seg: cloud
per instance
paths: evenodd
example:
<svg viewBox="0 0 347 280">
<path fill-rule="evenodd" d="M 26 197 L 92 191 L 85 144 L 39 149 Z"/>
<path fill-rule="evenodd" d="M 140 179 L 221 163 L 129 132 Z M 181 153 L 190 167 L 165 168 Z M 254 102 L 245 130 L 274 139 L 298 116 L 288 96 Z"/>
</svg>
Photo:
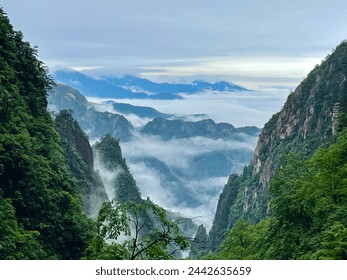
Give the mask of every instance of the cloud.
<svg viewBox="0 0 347 280">
<path fill-rule="evenodd" d="M 206 180 L 202 180 L 190 181 L 187 187 L 193 190 L 201 204 L 193 207 L 188 205 L 184 203 L 173 205 L 168 205 L 168 209 L 175 212 L 181 213 L 182 216 L 193 219 L 194 222 L 198 224 L 204 224 L 207 229 L 210 229 L 216 210 L 220 193 L 221 193 L 223 188 L 227 181 L 228 177 L 216 177 L 214 178 L 210 178 Z M 162 205 L 167 205 L 168 201 L 162 196 Z"/>
<path fill-rule="evenodd" d="M 23 1 L 3 0 L 2 5 L 16 28 L 23 31 L 26 39 L 34 45 L 38 45 L 40 56 L 49 66 L 78 66 L 83 68 L 102 66 L 104 71 L 115 73 L 136 73 L 159 78 L 163 73 L 166 78 L 170 75 L 214 75 L 232 78 L 239 76 L 246 75 L 250 84 L 257 82 L 256 78 L 267 73 L 266 79 L 293 77 L 292 66 L 300 68 L 304 57 L 322 58 L 346 37 L 347 24 L 345 17 L 347 10 L 344 0 L 331 0 L 328 5 L 323 1 L 282 1 L 272 0 L 261 2 L 255 0 L 243 1 L 208 0 L 174 1 L 139 0 L 119 1 L 106 0 L 100 1 L 87 0 L 81 1 Z M 281 63 L 265 63 L 261 61 L 265 56 Z M 245 58 L 251 57 L 254 63 L 249 64 Z M 292 62 L 288 64 L 283 58 L 288 57 Z"/>
<path fill-rule="evenodd" d="M 183 100 L 160 100 L 132 99 L 122 100 L 121 102 L 139 106 L 145 106 L 154 108 L 163 113 L 181 115 L 185 115 L 204 114 L 211 118 L 217 122 L 226 122 L 232 124 L 237 127 L 246 126 L 254 126 L 262 127 L 269 118 L 275 113 L 281 109 L 291 89 L 283 88 L 267 88 L 260 91 L 242 92 L 235 92 L 220 94 L 206 92 L 192 95 L 185 95 Z M 88 97 L 88 100 L 95 102 L 102 102 L 102 99 Z"/>
<path fill-rule="evenodd" d="M 104 112 L 109 112 L 115 114 L 123 115 L 136 129 L 145 125 L 149 122 L 153 120 L 153 118 L 143 118 L 138 116 L 134 114 L 125 114 L 115 110 L 112 104 L 107 103 L 103 102 L 110 99 L 107 99 L 89 98 L 89 100 L 93 100 L 92 104 L 97 111 Z"/>
<path fill-rule="evenodd" d="M 200 167 L 194 165 L 193 159 L 200 155 L 212 152 L 220 151 L 226 153 L 236 154 L 243 150 L 251 154 L 257 141 L 257 137 L 245 137 L 243 142 L 239 141 L 228 141 L 220 139 L 215 140 L 202 137 L 197 137 L 185 139 L 173 139 L 168 141 L 164 141 L 155 136 L 144 136 L 136 133 L 131 141 L 120 143 L 124 157 L 126 158 L 130 169 L 144 198 L 148 196 L 156 203 L 166 208 L 175 212 L 179 212 L 186 217 L 198 217 L 197 222 L 205 224 L 208 228 L 211 224 L 218 200 L 219 195 L 227 181 L 228 176 L 220 176 L 218 177 L 207 174 L 203 178 L 199 176 L 191 176 L 195 169 Z M 171 174 L 164 174 L 161 165 L 154 165 L 158 168 L 146 164 L 146 158 L 156 158 L 165 164 L 169 169 Z M 242 162 L 240 158 L 238 164 L 243 165 L 250 163 L 247 161 Z M 191 201 L 192 197 L 199 202 L 197 203 Z M 174 179 L 167 179 L 174 175 Z"/>
<path fill-rule="evenodd" d="M 70 66 L 70 68 L 76 71 L 87 71 L 94 70 L 102 68 L 101 66 Z"/>
<path fill-rule="evenodd" d="M 156 136 L 143 135 L 135 131 L 132 138 L 129 142 L 120 142 L 123 155 L 127 160 L 128 166 L 136 181 L 143 198 L 149 197 L 156 203 L 167 209 L 177 212 L 186 217 L 194 218 L 198 223 L 202 223 L 207 227 L 211 226 L 219 195 L 227 181 L 229 172 L 222 176 L 212 174 L 210 170 L 212 163 L 206 164 L 202 162 L 205 160 L 215 160 L 215 156 L 209 155 L 217 152 L 227 156 L 234 155 L 236 156 L 229 171 L 241 172 L 243 166 L 249 163 L 252 152 L 258 138 L 240 134 L 241 139 L 237 141 L 199 137 L 180 139 L 173 139 L 165 141 Z M 201 101 L 209 105 L 216 104 L 216 106 L 212 106 L 214 112 L 222 110 L 219 106 L 229 100 L 230 94 L 203 93 L 197 98 L 188 95 L 180 107 L 186 102 L 185 110 L 193 104 L 197 105 Z M 101 172 L 109 197 L 114 197 L 114 190 L 113 184 L 116 174 L 105 169 L 97 157 L 95 161 L 97 169 Z M 111 104 L 103 103 L 104 99 L 90 98 L 95 108 L 100 111 L 106 111 L 117 113 Z M 237 93 L 233 98 L 233 103 L 241 102 L 250 103 L 250 96 Z M 161 103 L 169 108 L 176 101 L 166 101 Z M 193 176 L 198 167 L 203 176 Z M 139 123 L 144 123 L 148 120 L 137 117 Z M 243 159 L 248 152 L 247 160 Z M 203 164 L 203 169 L 198 165 Z M 265 101 L 270 99 L 264 97 Z"/>
<path fill-rule="evenodd" d="M 128 164 L 131 171 L 140 189 L 141 194 L 144 199 L 148 197 L 156 203 L 165 208 L 169 209 L 173 207 L 175 199 L 174 194 L 168 189 L 164 187 L 165 182 L 162 182 L 160 173 L 152 168 L 150 168 L 142 162 L 138 162 L 136 163 L 129 161 Z"/>
<path fill-rule="evenodd" d="M 142 127 L 148 123 L 149 122 L 153 120 L 152 118 L 143 118 L 138 116 L 134 114 L 126 114 L 118 113 L 126 117 L 128 121 L 130 121 L 132 125 L 136 128 Z"/>
<path fill-rule="evenodd" d="M 140 189 L 141 194 L 143 198 L 151 197 L 149 198 L 162 207 L 163 207 L 174 212 L 180 213 L 183 217 L 192 218 L 199 224 L 203 223 L 207 227 L 211 227 L 219 196 L 219 195 L 227 181 L 228 177 L 219 177 L 206 179 L 202 181 L 196 180 L 185 181 L 186 187 L 192 191 L 196 196 L 200 203 L 199 205 L 189 205 L 189 203 L 182 201 L 178 201 L 176 196 L 168 187 L 166 182 L 162 180 L 162 175 L 156 170 L 147 166 L 142 162 L 136 162 L 128 161 L 129 167 Z"/>
<path fill-rule="evenodd" d="M 227 80 L 231 80 L 236 83 L 240 82 L 244 85 L 253 88 L 262 85 L 259 80 L 262 78 L 267 80 L 277 80 L 277 84 L 288 85 L 288 80 L 292 79 L 295 84 L 311 70 L 317 64 L 321 61 L 320 57 L 277 57 L 270 56 L 264 57 L 260 56 L 252 57 L 238 57 L 217 57 L 205 58 L 187 65 L 176 65 L 172 66 L 168 65 L 159 67 L 157 66 L 141 67 L 144 71 L 140 76 L 151 79 L 159 77 L 191 77 L 196 75 L 197 73 L 202 76 L 206 76 L 219 77 L 228 75 Z M 283 78 L 281 82 L 278 81 L 279 78 Z"/>
<path fill-rule="evenodd" d="M 118 176 L 122 174 L 125 171 L 121 168 L 118 168 L 111 170 L 107 168 L 101 160 L 98 152 L 96 152 L 94 156 L 94 167 L 95 171 L 99 172 L 102 181 L 105 188 L 108 199 L 111 201 L 116 198 L 117 198 L 116 195 L 117 191 L 115 187 L 116 186 L 115 182 L 117 181 Z"/>
<path fill-rule="evenodd" d="M 247 136 L 244 142 L 218 139 L 217 140 L 201 137 L 197 137 L 182 139 L 172 139 L 168 141 L 163 141 L 155 136 L 144 136 L 139 134 L 135 134 L 133 139 L 127 142 L 122 142 L 121 145 L 122 150 L 127 159 L 135 158 L 141 155 L 144 156 L 152 156 L 157 158 L 164 162 L 169 166 L 174 167 L 186 167 L 188 163 L 186 160 L 193 156 L 214 151 L 220 151 L 231 150 L 238 151 L 242 149 L 253 151 L 258 137 Z"/>
</svg>

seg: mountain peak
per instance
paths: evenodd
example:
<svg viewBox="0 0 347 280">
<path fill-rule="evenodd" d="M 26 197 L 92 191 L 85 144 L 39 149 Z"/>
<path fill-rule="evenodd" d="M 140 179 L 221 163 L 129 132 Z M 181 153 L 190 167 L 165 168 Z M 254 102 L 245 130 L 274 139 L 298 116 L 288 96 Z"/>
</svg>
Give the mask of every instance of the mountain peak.
<svg viewBox="0 0 347 280">
<path fill-rule="evenodd" d="M 53 76 L 57 82 L 61 82 L 76 88 L 88 96 L 93 96 L 105 98 L 116 98 L 120 99 L 124 98 L 137 99 L 159 99 L 163 100 L 182 99 L 181 94 L 196 94 L 207 91 L 224 92 L 247 91 L 246 88 L 228 82 L 222 81 L 211 83 L 201 80 L 194 81 L 190 84 L 186 83 L 158 83 L 142 78 L 130 75 L 127 74 L 120 78 L 112 77 L 110 76 L 98 78 L 92 77 L 80 72 L 69 70 L 60 70 L 53 73 Z"/>
</svg>

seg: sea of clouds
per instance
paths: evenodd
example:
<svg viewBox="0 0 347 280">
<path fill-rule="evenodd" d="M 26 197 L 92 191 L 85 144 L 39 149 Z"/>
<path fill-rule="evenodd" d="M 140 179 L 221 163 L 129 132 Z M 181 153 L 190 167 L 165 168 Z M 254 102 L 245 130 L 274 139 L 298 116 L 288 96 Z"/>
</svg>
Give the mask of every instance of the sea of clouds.
<svg viewBox="0 0 347 280">
<path fill-rule="evenodd" d="M 240 173 L 245 165 L 249 164 L 252 153 L 256 145 L 257 137 L 253 136 L 243 135 L 243 139 L 238 141 L 233 140 L 213 139 L 202 137 L 197 137 L 182 139 L 173 139 L 165 141 L 155 136 L 147 136 L 135 131 L 133 138 L 129 141 L 120 143 L 123 154 L 136 181 L 143 198 L 149 197 L 156 203 L 165 208 L 180 213 L 186 217 L 190 217 L 210 228 L 213 219 L 219 196 L 231 173 Z M 264 92 L 249 91 L 245 92 L 219 93 L 208 92 L 191 95 L 185 95 L 183 100 L 140 100 L 134 99 L 113 101 L 154 108 L 163 113 L 173 114 L 177 116 L 184 117 L 188 120 L 199 120 L 203 118 L 210 118 L 217 122 L 228 122 L 236 127 L 247 126 L 254 126 L 262 127 L 269 118 L 280 109 L 289 93 L 287 89 L 277 89 Z M 196 177 L 185 174 L 185 170 L 194 170 L 191 159 L 197 156 L 218 151 L 225 153 L 236 153 L 240 151 L 248 152 L 250 156 L 248 161 L 241 160 L 234 166 L 230 168 L 230 173 L 224 176 Z M 158 169 L 148 165 L 145 161 L 138 159 L 147 157 L 158 159 L 167 166 L 174 175 L 180 176 L 178 184 L 167 182 L 167 178 Z M 199 202 L 192 205 L 181 199 L 177 199 L 177 189 L 173 191 L 172 186 L 182 185 L 182 191 L 195 198 Z M 119 113 L 115 111 L 111 104 L 106 104 L 104 99 L 88 98 L 98 110 Z M 152 120 L 148 118 L 141 118 L 135 115 L 124 115 L 137 129 Z M 181 197 L 185 196 L 183 192 Z"/>
</svg>

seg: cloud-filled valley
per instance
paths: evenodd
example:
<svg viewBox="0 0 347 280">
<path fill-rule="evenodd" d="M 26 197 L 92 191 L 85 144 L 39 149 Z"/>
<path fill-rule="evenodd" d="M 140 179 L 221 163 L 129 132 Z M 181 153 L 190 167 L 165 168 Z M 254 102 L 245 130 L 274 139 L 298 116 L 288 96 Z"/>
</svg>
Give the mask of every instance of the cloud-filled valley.
<svg viewBox="0 0 347 280">
<path fill-rule="evenodd" d="M 166 100 L 134 99 L 121 99 L 90 97 L 85 97 L 79 92 L 65 85 L 59 85 L 49 94 L 49 108 L 53 111 L 68 109 L 73 110 L 74 116 L 88 135 L 92 145 L 108 132 L 119 139 L 123 155 L 136 182 L 143 198 L 150 197 L 153 201 L 166 209 L 181 213 L 185 217 L 196 218 L 196 223 L 203 223 L 209 229 L 213 218 L 219 196 L 231 173 L 242 173 L 244 166 L 251 161 L 253 152 L 260 130 L 254 126 L 262 127 L 265 121 L 280 107 L 287 93 L 283 90 L 268 92 L 243 91 L 227 92 L 206 91 L 195 94 L 181 94 L 182 99 Z M 97 170 L 101 173 L 105 185 L 114 180 L 115 175 L 105 171 L 96 157 Z"/>
<path fill-rule="evenodd" d="M 257 137 L 245 137 L 245 142 L 229 141 L 219 139 L 215 140 L 202 137 L 164 141 L 157 137 L 137 135 L 130 141 L 121 143 L 123 154 L 127 160 L 130 169 L 139 187 L 143 197 L 149 196 L 154 201 L 165 208 L 180 212 L 184 215 L 190 217 L 203 216 L 207 213 L 214 212 L 220 192 L 228 180 L 229 173 L 240 173 L 245 165 L 249 163 Z M 214 215 L 208 215 L 202 221 L 209 227 Z"/>
</svg>

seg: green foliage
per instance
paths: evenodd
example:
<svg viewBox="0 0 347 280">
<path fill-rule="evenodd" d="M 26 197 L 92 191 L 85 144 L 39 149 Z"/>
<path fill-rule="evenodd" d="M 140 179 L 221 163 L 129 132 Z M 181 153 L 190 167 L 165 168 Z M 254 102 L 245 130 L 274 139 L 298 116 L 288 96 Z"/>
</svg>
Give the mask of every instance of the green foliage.
<svg viewBox="0 0 347 280">
<path fill-rule="evenodd" d="M 5 199 L 4 200 L 0 192 L 0 220 L 2 221 L 0 225 L 0 259 L 39 259 L 45 257 L 45 253 L 42 248 L 37 239 L 39 233 L 36 231 L 26 231 L 19 227 L 15 215 L 15 210 L 12 205 L 10 199 Z"/>
<path fill-rule="evenodd" d="M 327 148 L 319 148 L 309 160 L 303 161 L 293 154 L 287 157 L 282 167 L 276 174 L 271 183 L 273 217 L 265 244 L 265 258 L 276 259 L 346 259 L 346 247 L 345 236 L 347 224 L 346 216 L 347 212 L 347 180 L 347 163 L 346 159 L 347 133 L 345 132 L 338 139 L 336 143 Z"/>
<path fill-rule="evenodd" d="M 233 227 L 231 231 L 228 234 L 225 242 L 222 247 L 221 253 L 221 257 L 227 259 L 237 259 L 241 260 L 245 259 L 249 256 L 251 256 L 255 253 L 253 248 L 255 236 L 255 230 L 254 226 L 240 219 Z"/>
<path fill-rule="evenodd" d="M 7 259 L 78 259 L 86 247 L 90 236 L 88 228 L 89 222 L 82 212 L 80 199 L 71 174 L 66 165 L 63 153 L 59 143 L 59 138 L 54 128 L 53 122 L 47 111 L 46 95 L 51 82 L 43 63 L 37 59 L 37 50 L 31 47 L 29 43 L 23 41 L 23 36 L 20 32 L 14 31 L 3 11 L 0 8 L 0 166 L 1 220 L 3 224 L 0 230 L 1 239 L 0 243 L 0 259 Z"/>
<path fill-rule="evenodd" d="M 224 242 L 221 246 L 219 253 L 213 254 L 208 255 L 205 259 L 221 259 L 244 260 L 261 259 L 261 255 L 264 239 L 268 232 L 270 220 L 266 219 L 256 224 L 252 224 L 241 219 L 236 222 L 232 228 L 228 231 Z"/>
<path fill-rule="evenodd" d="M 218 202 L 216 214 L 213 225 L 210 232 L 209 245 L 212 250 L 216 250 L 224 237 L 225 232 L 228 230 L 230 223 L 228 223 L 230 214 L 230 205 L 235 203 L 237 199 L 238 191 L 240 187 L 240 176 L 236 174 L 232 174 L 229 178 L 227 183 L 221 194 Z"/>
<path fill-rule="evenodd" d="M 255 207 L 247 213 L 244 211 L 246 196 L 259 186 L 259 178 L 257 175 L 253 176 L 253 163 L 244 168 L 242 175 L 232 174 L 229 179 L 219 199 L 215 218 L 209 234 L 209 245 L 211 250 L 214 251 L 218 250 L 220 245 L 224 240 L 227 232 L 240 218 L 248 221 L 256 222 L 266 215 L 258 209 L 266 209 L 266 207 Z M 258 197 L 259 201 L 265 202 L 267 197 Z M 248 193 L 243 190 L 247 189 Z"/>
<path fill-rule="evenodd" d="M 347 259 L 347 129 L 340 134 L 335 143 L 326 148 L 320 147 L 310 159 L 304 160 L 302 155 L 296 154 L 289 154 L 282 159 L 282 164 L 271 181 L 270 186 L 272 216 L 256 224 L 251 224 L 241 220 L 237 221 L 227 233 L 225 240 L 218 253 L 209 255 L 205 258 L 222 259 Z"/>
<path fill-rule="evenodd" d="M 300 156 L 292 154 L 283 159 L 283 166 L 280 168 L 271 182 L 270 187 L 270 191 L 273 197 L 271 203 L 272 211 L 274 219 L 272 225 L 269 235 L 280 236 L 282 237 L 278 240 L 272 240 L 272 244 L 271 246 L 277 249 L 276 256 L 282 259 L 287 259 L 291 256 L 295 255 L 295 250 L 300 244 L 300 240 L 302 236 L 306 232 L 312 221 L 311 215 L 307 208 L 307 206 L 302 198 L 302 185 L 301 178 L 309 177 L 308 170 Z M 297 247 L 293 245 L 297 243 Z"/>
<path fill-rule="evenodd" d="M 290 166 L 282 161 L 284 156 L 290 153 L 302 154 L 302 159 L 310 158 L 319 147 L 332 144 L 336 139 L 336 132 L 341 132 L 347 125 L 347 82 L 345 78 L 347 74 L 347 42 L 343 41 L 320 65 L 315 67 L 296 89 L 289 96 L 281 111 L 274 115 L 265 125 L 261 133 L 255 153 L 253 174 L 249 177 L 246 170 L 252 167 L 252 163 L 243 173 L 239 179 L 237 195 L 230 196 L 230 199 L 225 199 L 225 194 L 230 193 L 229 184 L 227 184 L 220 198 L 214 222 L 210 233 L 211 249 L 216 250 L 223 238 L 226 229 L 233 226 L 235 220 L 242 218 L 253 223 L 257 223 L 272 213 L 279 216 L 277 229 L 282 232 L 288 239 L 274 247 L 283 247 L 282 256 L 274 254 L 270 257 L 289 258 L 301 258 L 307 246 L 314 250 L 315 244 L 308 244 L 312 239 L 303 240 L 300 236 L 306 227 L 311 229 L 317 227 L 316 220 L 311 217 L 322 215 L 322 225 L 329 216 L 329 211 L 336 212 L 336 203 L 345 198 L 344 178 L 343 166 L 334 160 L 346 161 L 339 152 L 320 150 L 312 161 L 303 163 L 297 162 L 303 169 L 292 165 L 291 170 L 284 170 Z M 229 222 L 219 218 L 229 212 Z M 271 192 L 269 188 L 269 182 L 275 173 L 277 178 L 273 179 Z M 314 181 L 304 180 L 307 175 Z M 289 227 L 292 231 L 285 235 Z M 313 181 L 318 185 L 313 188 Z M 299 202 L 303 195 L 305 200 Z M 269 201 L 273 198 L 271 208 Z M 326 207 L 315 207 L 320 204 Z M 291 225 L 295 221 L 296 227 Z M 331 198 L 335 203 L 331 203 Z"/>
<path fill-rule="evenodd" d="M 126 202 L 105 202 L 99 213 L 97 224 L 96 233 L 86 252 L 88 259 L 172 259 L 176 251 L 188 249 L 189 243 L 181 234 L 177 223 L 168 219 L 166 215 L 166 211 L 153 203 L 149 199 L 139 204 L 130 201 Z"/>
</svg>

